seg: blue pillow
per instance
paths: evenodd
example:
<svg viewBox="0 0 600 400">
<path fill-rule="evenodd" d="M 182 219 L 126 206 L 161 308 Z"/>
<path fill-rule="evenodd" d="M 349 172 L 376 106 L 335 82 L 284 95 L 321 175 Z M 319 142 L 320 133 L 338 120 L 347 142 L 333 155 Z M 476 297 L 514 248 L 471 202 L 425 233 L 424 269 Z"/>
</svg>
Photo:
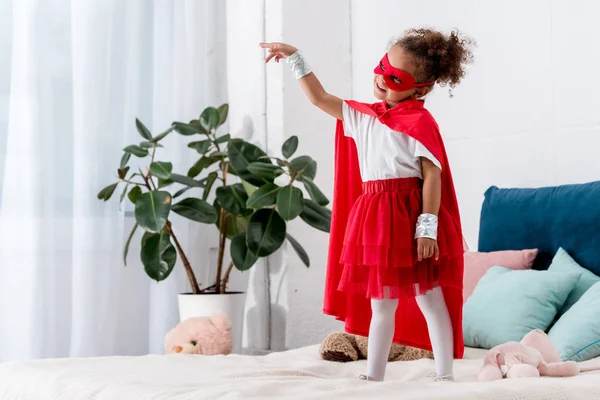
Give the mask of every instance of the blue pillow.
<svg viewBox="0 0 600 400">
<path fill-rule="evenodd" d="M 471 347 L 491 348 L 509 341 L 519 341 L 530 331 L 536 329 L 546 330 L 553 321 L 557 313 L 580 277 L 580 273 L 569 273 L 528 270 L 511 270 L 507 268 L 495 266 L 490 269 L 479 282 L 471 296 L 464 305 L 463 314 L 463 332 L 465 345 Z"/>
<path fill-rule="evenodd" d="M 595 283 L 600 282 L 600 277 L 587 270 L 574 261 L 564 249 L 560 248 L 553 259 L 548 271 L 555 272 L 575 272 L 581 274 L 579 279 L 576 283 L 574 288 L 567 298 L 563 306 L 559 311 L 559 317 L 563 314 L 575 304 L 589 288 L 593 286 Z"/>
<path fill-rule="evenodd" d="M 600 356 L 600 320 L 599 316 L 600 306 L 600 282 L 595 284 L 589 289 L 585 293 L 555 324 L 549 332 L 549 337 L 559 352 L 562 361 L 566 361 L 570 360 L 580 362 Z"/>
<path fill-rule="evenodd" d="M 600 182 L 535 189 L 500 189 L 493 186 L 485 192 L 485 200 L 481 212 L 480 231 L 478 249 L 483 252 L 505 250 L 540 249 L 534 265 L 534 269 L 546 269 L 559 248 L 563 247 L 580 265 L 600 276 L 600 236 L 597 231 L 600 224 Z"/>
</svg>

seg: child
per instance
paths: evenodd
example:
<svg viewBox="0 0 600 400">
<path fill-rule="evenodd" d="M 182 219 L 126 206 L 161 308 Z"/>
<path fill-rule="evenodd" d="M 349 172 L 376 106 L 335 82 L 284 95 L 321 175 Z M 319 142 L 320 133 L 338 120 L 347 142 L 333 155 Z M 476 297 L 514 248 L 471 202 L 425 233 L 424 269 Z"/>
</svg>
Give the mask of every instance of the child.
<svg viewBox="0 0 600 400">
<path fill-rule="evenodd" d="M 337 119 L 334 199 L 326 287 L 324 312 L 345 322 L 346 332 L 369 337 L 367 371 L 360 379 L 383 381 L 391 341 L 434 351 L 436 370 L 435 381 L 453 380 L 453 357 L 462 358 L 464 350 L 462 334 L 462 288 L 464 247 L 458 206 L 446 153 L 436 122 L 424 106 L 423 97 L 432 90 L 434 84 L 456 86 L 465 75 L 464 64 L 473 60 L 468 41 L 455 32 L 447 35 L 428 29 L 408 30 L 404 37 L 395 42 L 374 69 L 373 87 L 378 103 L 368 104 L 343 100 L 326 92 L 300 52 L 292 46 L 281 43 L 262 43 L 271 52 L 265 61 L 285 59 L 311 102 Z"/>
</svg>

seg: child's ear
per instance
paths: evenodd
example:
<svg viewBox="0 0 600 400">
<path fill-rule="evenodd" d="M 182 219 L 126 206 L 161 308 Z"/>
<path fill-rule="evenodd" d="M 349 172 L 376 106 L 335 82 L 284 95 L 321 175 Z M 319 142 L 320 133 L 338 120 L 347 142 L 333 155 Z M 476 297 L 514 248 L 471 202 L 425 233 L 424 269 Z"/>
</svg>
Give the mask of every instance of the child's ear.
<svg viewBox="0 0 600 400">
<path fill-rule="evenodd" d="M 415 88 L 414 98 L 417 99 L 421 98 L 427 95 L 430 91 L 431 87 L 427 86 L 423 87 L 421 87 Z"/>
</svg>

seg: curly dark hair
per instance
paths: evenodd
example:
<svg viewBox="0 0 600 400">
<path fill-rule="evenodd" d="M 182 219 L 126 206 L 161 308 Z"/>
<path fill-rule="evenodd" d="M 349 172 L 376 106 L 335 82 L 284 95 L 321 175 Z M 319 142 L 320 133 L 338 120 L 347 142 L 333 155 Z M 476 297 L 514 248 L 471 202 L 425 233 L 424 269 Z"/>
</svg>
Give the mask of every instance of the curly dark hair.
<svg viewBox="0 0 600 400">
<path fill-rule="evenodd" d="M 406 31 L 404 36 L 392 43 L 400 46 L 413 57 L 417 68 L 416 79 L 420 82 L 436 82 L 442 86 L 448 84 L 452 87 L 456 86 L 466 74 L 465 65 L 473 61 L 471 46 L 476 45 L 474 41 L 455 30 L 448 35 L 431 29 L 411 29 Z"/>
</svg>

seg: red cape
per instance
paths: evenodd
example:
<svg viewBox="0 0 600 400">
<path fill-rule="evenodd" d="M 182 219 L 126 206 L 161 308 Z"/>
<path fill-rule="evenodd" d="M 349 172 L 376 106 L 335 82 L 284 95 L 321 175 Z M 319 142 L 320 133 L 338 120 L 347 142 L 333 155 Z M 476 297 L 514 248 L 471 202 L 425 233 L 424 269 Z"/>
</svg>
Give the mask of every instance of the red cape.
<svg viewBox="0 0 600 400">
<path fill-rule="evenodd" d="M 371 314 L 370 302 L 367 298 L 337 291 L 344 266 L 339 263 L 348 216 L 356 200 L 362 193 L 362 185 L 355 142 L 344 135 L 343 122 L 338 119 L 336 128 L 335 157 L 334 196 L 324 303 L 324 312 L 345 322 L 346 332 L 368 337 Z M 431 114 L 425 109 L 422 101 L 408 100 L 388 110 L 384 102 L 369 104 L 352 101 L 347 101 L 348 105 L 358 111 L 375 117 L 391 129 L 409 135 L 423 144 L 442 163 L 442 194 L 441 201 L 448 209 L 453 217 L 455 234 L 462 238 L 462 231 L 459 210 L 452 178 L 445 150 L 438 126 Z M 428 350 L 431 348 L 426 322 L 414 299 L 401 299 L 396 314 L 396 324 L 394 342 Z M 464 346 L 462 330 L 463 283 L 463 259 L 461 255 L 458 267 L 450 282 L 443 283 L 442 288 L 453 326 L 455 358 L 463 358 Z"/>
</svg>

